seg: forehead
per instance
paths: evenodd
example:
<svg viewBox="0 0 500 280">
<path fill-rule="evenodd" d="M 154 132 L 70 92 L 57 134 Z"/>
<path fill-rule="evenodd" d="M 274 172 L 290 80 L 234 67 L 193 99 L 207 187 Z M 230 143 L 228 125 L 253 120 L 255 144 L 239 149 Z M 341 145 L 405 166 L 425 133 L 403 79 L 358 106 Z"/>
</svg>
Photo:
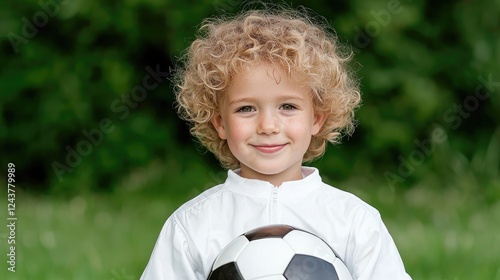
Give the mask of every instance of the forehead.
<svg viewBox="0 0 500 280">
<path fill-rule="evenodd" d="M 234 73 L 228 87 L 227 86 L 226 93 L 228 94 L 237 93 L 235 94 L 251 93 L 257 91 L 266 91 L 273 92 L 277 94 L 284 93 L 306 93 L 309 99 L 311 90 L 309 86 L 305 83 L 303 79 L 292 74 L 279 65 L 266 63 L 253 63 L 243 65 L 236 71 Z"/>
</svg>

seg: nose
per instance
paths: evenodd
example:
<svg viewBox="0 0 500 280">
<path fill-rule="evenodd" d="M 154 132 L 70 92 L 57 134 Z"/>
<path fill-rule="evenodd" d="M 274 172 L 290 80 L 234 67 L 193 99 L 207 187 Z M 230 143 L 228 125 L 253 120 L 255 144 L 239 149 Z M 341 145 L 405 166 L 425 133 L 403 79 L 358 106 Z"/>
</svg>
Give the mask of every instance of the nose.
<svg viewBox="0 0 500 280">
<path fill-rule="evenodd" d="M 279 118 L 275 113 L 269 112 L 265 112 L 267 113 L 262 113 L 259 117 L 259 121 L 257 129 L 257 133 L 260 134 L 274 134 L 279 133 L 280 129 L 279 128 Z"/>
</svg>

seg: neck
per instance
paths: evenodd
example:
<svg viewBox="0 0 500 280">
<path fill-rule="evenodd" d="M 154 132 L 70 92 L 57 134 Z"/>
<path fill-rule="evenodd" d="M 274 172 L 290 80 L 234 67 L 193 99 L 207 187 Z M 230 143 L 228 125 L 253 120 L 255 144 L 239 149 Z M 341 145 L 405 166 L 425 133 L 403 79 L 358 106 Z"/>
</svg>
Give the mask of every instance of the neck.
<svg viewBox="0 0 500 280">
<path fill-rule="evenodd" d="M 301 165 L 297 168 L 290 168 L 282 172 L 275 174 L 270 174 L 260 173 L 247 167 L 241 166 L 240 176 L 249 179 L 256 179 L 269 182 L 276 187 L 281 186 L 283 182 L 299 180 L 303 178 L 302 175 Z"/>
</svg>

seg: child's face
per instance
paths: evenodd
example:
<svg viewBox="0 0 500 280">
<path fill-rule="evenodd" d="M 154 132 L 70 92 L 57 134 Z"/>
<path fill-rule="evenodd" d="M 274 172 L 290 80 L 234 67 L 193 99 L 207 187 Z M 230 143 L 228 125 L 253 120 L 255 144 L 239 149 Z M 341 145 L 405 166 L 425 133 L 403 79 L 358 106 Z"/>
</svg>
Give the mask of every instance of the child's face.
<svg viewBox="0 0 500 280">
<path fill-rule="evenodd" d="M 268 65 L 252 66 L 235 76 L 233 82 L 226 92 L 220 108 L 220 113 L 212 119 L 213 126 L 217 129 L 219 137 L 227 140 L 230 150 L 240 163 L 242 177 L 266 180 L 278 186 L 285 181 L 302 179 L 301 171 L 302 159 L 310 144 L 311 136 L 318 133 L 324 121 L 324 116 L 315 114 L 313 106 L 312 96 L 308 87 L 300 86 L 287 76 L 279 67 Z"/>
</svg>

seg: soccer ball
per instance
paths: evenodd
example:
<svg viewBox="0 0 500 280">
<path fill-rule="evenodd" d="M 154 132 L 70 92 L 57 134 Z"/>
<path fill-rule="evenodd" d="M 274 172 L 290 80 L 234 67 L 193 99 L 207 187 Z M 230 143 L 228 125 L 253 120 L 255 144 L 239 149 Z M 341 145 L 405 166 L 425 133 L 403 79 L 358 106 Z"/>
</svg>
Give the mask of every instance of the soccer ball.
<svg viewBox="0 0 500 280">
<path fill-rule="evenodd" d="M 245 233 L 231 241 L 219 254 L 215 260 L 210 274 L 207 280 L 352 280 L 352 276 L 345 265 L 330 246 L 320 238 L 309 232 L 286 225 L 272 225 L 258 228 Z"/>
</svg>

